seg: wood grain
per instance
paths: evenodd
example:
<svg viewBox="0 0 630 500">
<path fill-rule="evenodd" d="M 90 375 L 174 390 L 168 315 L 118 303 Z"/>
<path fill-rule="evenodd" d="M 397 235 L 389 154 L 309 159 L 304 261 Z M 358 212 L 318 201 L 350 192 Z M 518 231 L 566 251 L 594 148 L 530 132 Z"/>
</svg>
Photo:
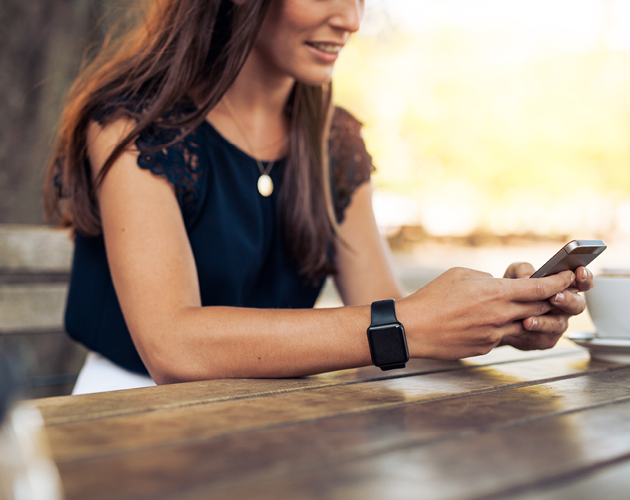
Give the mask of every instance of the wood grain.
<svg viewBox="0 0 630 500">
<path fill-rule="evenodd" d="M 615 381 L 610 381 L 610 372 L 601 372 L 539 385 L 468 395 L 458 398 L 414 404 L 395 408 L 384 408 L 366 413 L 346 415 L 266 429 L 227 434 L 211 439 L 90 460 L 81 460 L 61 464 L 62 477 L 75 489 L 68 490 L 68 499 L 79 498 L 89 491 L 97 491 L 103 494 L 94 498 L 120 497 L 126 493 L 131 498 L 156 498 L 168 493 L 178 492 L 192 484 L 197 485 L 198 495 L 211 497 L 210 493 L 222 488 L 228 493 L 235 487 L 239 493 L 232 498 L 248 497 L 239 491 L 245 483 L 282 483 L 298 474 L 309 475 L 312 471 L 333 470 L 346 464 L 426 446 L 431 447 L 454 440 L 464 440 L 476 435 L 530 423 L 583 409 L 630 398 L 630 368 L 615 371 Z M 123 481 L 113 484 L 101 474 L 100 470 L 107 470 Z M 132 485 L 137 483 L 144 485 L 136 490 Z M 588 387 L 601 387 L 593 392 Z"/>
<path fill-rule="evenodd" d="M 298 499 L 411 498 L 440 499 L 507 498 L 568 489 L 572 480 L 630 458 L 630 366 L 591 362 L 585 350 L 563 343 L 561 348 L 546 352 L 522 353 L 509 348 L 494 350 L 490 355 L 453 363 L 413 361 L 404 372 L 384 373 L 372 367 L 289 380 L 232 380 L 212 381 L 65 398 L 38 401 L 45 416 L 49 439 L 65 486 L 67 499 L 157 499 L 294 498 Z"/>
<path fill-rule="evenodd" d="M 573 471 L 558 480 L 542 482 L 534 487 L 524 487 L 522 492 L 511 491 L 495 496 L 496 500 L 504 499 L 517 500 L 565 500 L 588 499 L 620 499 L 629 497 L 630 485 L 630 457 L 624 459 L 612 461 L 601 466 L 587 470 Z"/>
<path fill-rule="evenodd" d="M 543 358 L 525 363 L 512 363 L 468 370 L 447 371 L 417 376 L 316 388 L 306 391 L 272 394 L 268 396 L 215 402 L 208 404 L 100 419 L 97 426 L 91 420 L 49 427 L 48 434 L 58 462 L 65 462 L 90 456 L 116 454 L 135 449 L 153 447 L 159 444 L 190 442 L 207 439 L 228 433 L 267 428 L 347 414 L 354 414 L 381 408 L 391 408 L 412 403 L 452 397 L 473 392 L 481 392 L 574 375 L 590 371 L 608 370 L 611 365 L 589 364 L 584 360 L 583 352 L 557 358 Z M 176 425 L 184 421 L 187 425 Z"/>
<path fill-rule="evenodd" d="M 509 348 L 496 349 L 487 355 L 460 361 L 410 360 L 406 369 L 393 372 L 383 372 L 375 367 L 339 371 L 303 378 L 275 380 L 251 380 L 247 379 L 225 380 L 216 380 L 147 388 L 38 400 L 37 405 L 49 427 L 70 423 L 177 408 L 181 408 L 239 399 L 261 397 L 282 393 L 289 393 L 326 387 L 413 376 L 420 374 L 467 369 L 537 359 L 553 358 L 580 354 L 580 360 L 588 360 L 588 355 L 585 350 L 565 341 L 552 351 L 536 351 L 524 352 Z"/>
<path fill-rule="evenodd" d="M 187 495 L 177 494 L 178 499 L 193 500 L 204 498 L 224 499 L 228 498 L 359 499 L 385 498 L 408 499 L 471 499 L 491 496 L 509 498 L 512 492 L 532 487 L 538 483 L 547 483 L 554 478 L 584 473 L 605 463 L 630 457 L 630 401 L 626 396 L 625 401 L 497 429 L 491 428 L 484 432 L 474 432 L 467 436 L 441 440 L 422 446 L 415 446 L 354 460 L 346 464 L 331 463 L 318 470 L 309 470 L 268 478 L 260 477 L 251 482 L 243 480 L 224 489 L 215 484 L 205 488 L 198 486 L 196 491 Z M 614 498 L 622 498 L 628 491 L 624 488 Z M 176 498 L 164 495 L 160 498 Z M 602 498 L 597 496 L 580 498 Z"/>
</svg>

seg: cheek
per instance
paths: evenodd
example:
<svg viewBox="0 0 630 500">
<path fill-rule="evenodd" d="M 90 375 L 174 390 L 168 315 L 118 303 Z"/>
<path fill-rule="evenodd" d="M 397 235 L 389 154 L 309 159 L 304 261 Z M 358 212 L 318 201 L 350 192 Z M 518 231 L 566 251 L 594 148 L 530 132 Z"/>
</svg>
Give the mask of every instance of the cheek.
<svg viewBox="0 0 630 500">
<path fill-rule="evenodd" d="M 298 30 L 311 28 L 317 25 L 317 21 L 318 17 L 321 17 L 321 7 L 319 7 L 317 1 L 309 0 L 284 0 L 282 3 L 282 8 L 280 15 L 287 25 L 289 25 Z"/>
<path fill-rule="evenodd" d="M 283 33 L 278 32 L 275 36 L 261 40 L 258 46 L 259 52 L 271 67 L 285 71 L 289 70 L 294 67 L 298 59 L 296 56 L 295 43 Z"/>
<path fill-rule="evenodd" d="M 299 63 L 304 54 L 306 47 L 304 44 L 306 37 L 300 36 L 300 32 L 288 26 L 280 24 L 272 25 L 259 39 L 257 45 L 259 50 L 270 63 L 277 67 L 288 69 Z"/>
<path fill-rule="evenodd" d="M 270 58 L 276 60 L 285 60 L 302 44 L 303 32 L 304 27 L 303 22 L 304 13 L 299 8 L 299 3 L 307 3 L 294 0 L 284 0 L 276 2 L 262 28 L 256 45 Z"/>
<path fill-rule="evenodd" d="M 327 13 L 326 9 L 327 3 L 320 0 L 280 0 L 275 5 L 264 25 L 257 43 L 259 51 L 273 67 L 299 80 L 303 80 L 314 85 L 319 85 L 330 80 L 332 72 L 332 65 L 325 67 L 315 62 L 305 42 L 313 38 L 322 37 L 321 33 L 322 29 L 326 25 Z"/>
<path fill-rule="evenodd" d="M 319 0 L 281 0 L 279 9 L 274 12 L 276 15 L 275 31 L 280 37 L 284 38 L 285 42 L 302 43 L 308 39 L 326 23 L 327 13 L 326 3 Z"/>
</svg>

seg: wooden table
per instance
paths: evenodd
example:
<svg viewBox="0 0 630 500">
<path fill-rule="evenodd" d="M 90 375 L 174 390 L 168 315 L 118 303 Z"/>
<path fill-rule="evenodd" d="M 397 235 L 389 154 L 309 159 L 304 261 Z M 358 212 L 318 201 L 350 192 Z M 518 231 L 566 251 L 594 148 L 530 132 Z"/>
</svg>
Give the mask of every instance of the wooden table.
<svg viewBox="0 0 630 500">
<path fill-rule="evenodd" d="M 386 373 L 372 367 L 298 379 L 211 381 L 83 396 L 52 398 L 38 401 L 68 500 L 81 499 L 348 499 L 559 499 L 630 498 L 630 366 L 592 362 L 587 352 L 565 340 L 551 351 L 523 353 L 504 346 L 486 356 L 460 362 L 412 361 L 405 370 Z"/>
</svg>

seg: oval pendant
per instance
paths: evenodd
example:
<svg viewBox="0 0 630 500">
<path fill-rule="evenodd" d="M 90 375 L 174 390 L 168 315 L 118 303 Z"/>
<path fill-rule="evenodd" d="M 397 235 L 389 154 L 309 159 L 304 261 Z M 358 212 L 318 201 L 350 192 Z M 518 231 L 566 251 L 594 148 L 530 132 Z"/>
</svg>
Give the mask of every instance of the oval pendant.
<svg viewBox="0 0 630 500">
<path fill-rule="evenodd" d="M 274 189 L 273 182 L 269 175 L 264 174 L 259 177 L 257 185 L 259 193 L 264 197 L 267 197 L 271 195 Z"/>
</svg>

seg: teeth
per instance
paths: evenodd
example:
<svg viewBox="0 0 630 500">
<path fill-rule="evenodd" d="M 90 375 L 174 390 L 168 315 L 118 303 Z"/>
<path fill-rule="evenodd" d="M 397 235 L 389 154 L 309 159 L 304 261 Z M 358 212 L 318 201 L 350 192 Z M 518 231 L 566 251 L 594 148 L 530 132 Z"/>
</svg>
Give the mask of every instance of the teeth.
<svg viewBox="0 0 630 500">
<path fill-rule="evenodd" d="M 310 45 L 323 52 L 331 54 L 338 54 L 341 50 L 341 46 L 337 45 L 328 44 L 322 43 L 311 43 Z"/>
</svg>

